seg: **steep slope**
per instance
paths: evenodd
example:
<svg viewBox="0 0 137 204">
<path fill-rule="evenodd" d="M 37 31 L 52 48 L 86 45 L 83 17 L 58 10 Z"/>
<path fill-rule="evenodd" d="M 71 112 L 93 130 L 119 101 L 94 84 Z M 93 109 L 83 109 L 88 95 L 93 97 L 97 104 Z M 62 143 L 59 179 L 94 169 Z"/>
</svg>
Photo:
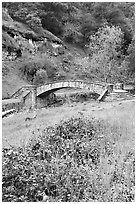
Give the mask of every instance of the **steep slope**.
<svg viewBox="0 0 137 204">
<path fill-rule="evenodd" d="M 68 79 L 77 78 L 83 78 L 83 74 L 81 70 L 81 63 L 78 63 L 80 59 L 86 56 L 85 52 L 80 48 L 73 45 L 68 44 L 64 43 L 61 39 L 54 35 L 50 32 L 46 30 L 43 30 L 43 35 L 40 36 L 33 31 L 26 25 L 22 23 L 13 21 L 7 13 L 8 18 L 2 17 L 4 18 L 2 26 L 2 45 L 3 49 L 2 72 L 2 98 L 8 98 L 18 89 L 23 85 L 36 83 L 41 83 L 41 77 L 37 74 L 39 70 L 45 72 L 46 72 L 46 78 L 42 79 L 42 83 L 47 81 Z M 18 56 L 19 51 L 22 53 Z M 33 79 L 37 76 L 37 80 Z"/>
</svg>

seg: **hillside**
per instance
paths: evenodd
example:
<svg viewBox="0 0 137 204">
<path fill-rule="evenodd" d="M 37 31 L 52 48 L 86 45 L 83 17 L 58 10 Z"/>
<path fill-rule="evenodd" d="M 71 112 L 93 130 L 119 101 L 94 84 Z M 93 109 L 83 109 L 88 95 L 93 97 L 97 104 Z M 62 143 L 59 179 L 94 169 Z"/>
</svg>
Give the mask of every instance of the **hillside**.
<svg viewBox="0 0 137 204">
<path fill-rule="evenodd" d="M 27 26 L 17 22 L 12 21 L 12 23 L 8 21 L 3 21 L 3 59 L 2 63 L 3 69 L 2 68 L 3 78 L 3 90 L 2 94 L 3 98 L 7 98 L 19 88 L 23 85 L 28 84 L 33 84 L 33 81 L 35 69 L 38 65 L 38 69 L 42 69 L 45 65 L 47 70 L 45 83 L 52 80 L 61 80 L 67 78 L 80 78 L 82 73 L 78 69 L 76 59 L 78 60 L 82 57 L 85 57 L 85 52 L 76 46 L 65 43 L 57 37 L 50 32 L 44 29 L 44 35 L 39 39 L 34 39 L 32 43 L 36 43 L 39 50 L 33 53 L 34 48 L 29 43 L 29 37 L 27 36 L 28 32 L 33 32 L 32 30 L 28 30 Z M 61 44 L 61 50 L 57 54 L 52 48 L 52 44 L 56 42 Z M 16 59 L 16 50 L 19 49 L 20 42 L 22 45 L 22 56 Z M 29 69 L 25 76 L 22 70 L 25 66 Z M 42 42 L 45 38 L 48 39 L 49 44 L 47 46 Z M 18 41 L 12 37 L 16 35 L 20 37 Z M 9 47 L 11 47 L 11 52 L 9 56 L 7 56 Z M 79 63 L 79 69 L 81 69 L 81 65 Z M 55 76 L 55 79 L 51 78 Z"/>
<path fill-rule="evenodd" d="M 65 49 L 64 53 L 58 54 L 58 56 L 55 55 L 52 50 L 49 49 L 47 53 L 47 48 L 46 46 L 36 53 L 31 53 L 31 49 L 33 49 L 34 48 L 29 48 L 29 44 L 27 38 L 21 36 L 21 41 L 23 45 L 23 47 L 22 56 L 16 59 L 14 59 L 14 55 L 13 54 L 7 57 L 7 53 L 4 49 L 3 54 L 3 59 L 2 63 L 3 67 L 2 71 L 3 73 L 3 98 L 7 97 L 16 91 L 17 89 L 23 85 L 27 84 L 31 84 L 33 83 L 31 80 L 31 76 L 25 77 L 20 69 L 21 67 L 28 66 L 28 69 L 35 66 L 34 63 L 38 63 L 39 68 L 42 68 L 39 66 L 46 66 L 53 67 L 51 71 L 49 70 L 49 77 L 48 75 L 45 81 L 46 83 L 51 77 L 50 75 L 55 74 L 51 72 L 53 71 L 58 72 L 58 78 L 63 79 L 67 77 L 71 77 L 69 78 L 75 77 L 74 71 L 75 62 L 69 60 L 74 59 L 75 55 L 78 59 L 81 55 L 85 55 L 85 53 L 81 50 L 72 46 L 71 46 L 69 50 L 69 46 L 68 44 L 66 49 L 64 44 L 62 45 L 63 49 Z M 8 33 L 9 31 L 7 33 L 3 31 L 3 46 L 9 46 L 9 43 L 15 50 L 17 46 L 19 46 L 18 42 L 16 43 L 14 38 L 12 39 Z M 20 34 L 20 30 L 16 30 L 15 26 L 13 24 L 13 27 L 8 27 L 11 33 L 12 33 L 16 32 L 16 36 Z M 40 46 L 42 45 L 42 41 L 36 41 L 37 45 Z M 49 32 L 48 35 L 50 35 L 56 39 L 56 36 Z M 24 28 L 23 32 L 22 30 L 22 36 L 26 31 L 24 26 Z M 57 66 L 58 70 L 55 70 Z M 20 25 L 21 26 L 19 22 L 18 25 Z M 9 42 L 8 40 L 9 37 Z"/>
<path fill-rule="evenodd" d="M 111 81 L 134 83 L 134 74 L 135 70 L 134 59 L 134 3 L 127 3 L 123 4 L 113 3 L 105 4 L 91 3 L 87 4 L 81 3 L 51 3 L 53 2 L 45 3 L 13 3 L 7 2 L 3 3 L 2 16 L 2 84 L 2 98 L 8 98 L 18 89 L 23 85 L 28 84 L 41 84 L 49 81 L 69 79 L 98 80 L 105 80 L 111 76 Z M 116 42 L 120 45 L 118 49 L 117 44 L 109 53 L 114 53 L 107 60 L 101 55 L 99 50 L 102 49 L 94 43 L 94 34 L 97 34 L 99 43 L 102 44 L 100 32 L 104 33 L 103 29 L 108 29 L 112 30 L 106 38 L 107 40 L 114 32 L 114 40 L 110 38 L 111 44 Z M 104 48 L 103 56 L 109 55 L 104 49 L 108 45 L 104 44 Z M 108 71 L 110 63 L 113 69 L 109 74 Z M 107 27 L 102 28 L 104 25 L 104 21 L 108 23 Z M 98 20 L 99 16 L 100 14 L 100 24 Z M 102 67 L 105 67 L 106 71 L 103 70 Z M 127 14 L 126 8 L 129 12 Z M 98 52 L 95 51 L 97 47 Z"/>
</svg>

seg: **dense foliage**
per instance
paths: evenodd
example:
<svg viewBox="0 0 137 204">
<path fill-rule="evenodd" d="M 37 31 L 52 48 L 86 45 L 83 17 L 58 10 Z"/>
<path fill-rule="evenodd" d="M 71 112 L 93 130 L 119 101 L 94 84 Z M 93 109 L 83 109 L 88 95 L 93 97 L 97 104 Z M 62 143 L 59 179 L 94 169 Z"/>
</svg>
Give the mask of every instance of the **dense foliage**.
<svg viewBox="0 0 137 204">
<path fill-rule="evenodd" d="M 89 50 L 89 54 L 91 58 L 90 62 L 92 65 L 92 72 L 98 72 L 98 75 L 100 72 L 100 77 L 104 78 L 104 81 L 108 82 L 112 82 L 113 81 L 118 80 L 120 74 L 120 79 L 122 82 L 122 78 L 123 74 L 125 77 L 123 70 L 127 69 L 125 68 L 120 68 L 123 54 L 121 49 L 123 41 L 123 34 L 121 30 L 117 25 L 117 27 L 113 26 L 104 25 L 103 27 L 99 28 L 97 32 L 93 35 L 90 36 L 90 43 Z"/>
<path fill-rule="evenodd" d="M 39 57 L 35 57 L 28 59 L 25 63 L 24 60 L 21 64 L 20 62 L 19 68 L 24 77 L 26 77 L 28 81 L 32 81 L 36 84 L 37 84 L 39 80 L 39 84 L 48 80 L 48 79 L 51 80 L 51 79 L 54 80 L 55 75 L 56 77 L 57 68 L 55 64 L 51 62 L 48 58 L 44 57 L 43 59 Z"/>
<path fill-rule="evenodd" d="M 5 59 L 8 54 L 9 59 L 12 58 L 9 54 L 17 55 L 19 44 L 20 41 L 22 45 L 22 56 L 13 57 L 13 61 L 15 60 L 13 67 L 18 69 L 18 65 L 24 74 L 23 79 L 28 83 L 41 84 L 49 80 L 75 79 L 94 80 L 113 83 L 120 82 L 128 84 L 135 83 L 135 2 L 3 2 L 2 5 L 3 9 L 2 12 L 3 26 L 2 24 L 3 34 L 2 42 L 3 48 L 3 56 Z M 10 70 L 11 64 L 4 62 L 3 63 L 3 74 L 8 73 L 4 70 Z M 30 46 L 28 39 L 31 39 L 37 46 L 37 51 L 35 52 Z M 52 46 L 56 46 L 55 42 L 63 46 L 55 50 Z M 14 38 L 15 33 L 21 37 L 17 42 Z M 72 56 L 70 60 L 63 60 L 68 55 Z M 32 55 L 36 56 L 31 61 Z M 45 38 L 47 39 L 47 43 L 44 42 Z M 19 65 L 16 59 L 19 58 Z M 44 63 L 42 58 L 46 58 Z M 44 72 L 44 77 L 40 74 Z M 7 75 L 7 84 L 9 79 Z M 73 51 L 77 48 L 76 52 Z M 42 63 L 37 61 L 42 61 Z"/>
<path fill-rule="evenodd" d="M 54 127 L 48 127 L 46 130 L 35 133 L 33 138 L 29 145 L 24 148 L 17 148 L 3 149 L 3 201 L 10 202 L 29 202 L 42 201 L 46 195 L 46 200 L 54 202 L 64 201 L 66 202 L 91 201 L 105 201 L 103 202 L 117 201 L 121 202 L 134 201 L 135 173 L 135 169 L 134 152 L 127 150 L 122 156 L 120 150 L 116 148 L 115 134 L 110 138 L 104 131 L 103 123 L 93 120 L 89 121 L 88 119 L 80 117 L 81 118 L 73 118 Z"/>
<path fill-rule="evenodd" d="M 108 22 L 108 23 L 116 26 L 120 26 L 121 29 L 124 34 L 125 42 L 126 47 L 131 41 L 133 36 L 134 26 L 134 2 L 121 3 L 113 2 L 109 3 L 105 2 L 104 3 L 88 2 L 84 3 L 84 2 L 79 3 L 73 2 L 28 2 L 30 3 L 24 2 L 4 2 L 3 7 L 8 9 L 10 16 L 14 19 L 22 22 L 26 22 L 32 26 L 34 22 L 34 29 L 38 28 L 38 32 L 40 32 L 42 28 L 46 29 L 50 31 L 56 35 L 61 35 L 63 36 L 66 30 L 70 29 L 70 33 L 68 34 L 71 39 L 75 41 L 82 39 L 81 36 L 82 36 L 84 41 L 87 41 L 92 33 L 94 33 L 101 27 L 104 22 Z"/>
</svg>

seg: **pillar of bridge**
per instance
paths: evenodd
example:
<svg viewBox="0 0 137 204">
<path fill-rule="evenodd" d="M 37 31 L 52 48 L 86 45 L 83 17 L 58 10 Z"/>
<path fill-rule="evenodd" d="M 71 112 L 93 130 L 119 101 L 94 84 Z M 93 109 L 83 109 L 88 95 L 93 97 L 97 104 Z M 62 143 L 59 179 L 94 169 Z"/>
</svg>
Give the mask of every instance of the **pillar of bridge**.
<svg viewBox="0 0 137 204">
<path fill-rule="evenodd" d="M 36 109 L 37 105 L 37 90 L 36 86 L 33 86 L 31 90 L 31 106 L 32 110 Z"/>
</svg>

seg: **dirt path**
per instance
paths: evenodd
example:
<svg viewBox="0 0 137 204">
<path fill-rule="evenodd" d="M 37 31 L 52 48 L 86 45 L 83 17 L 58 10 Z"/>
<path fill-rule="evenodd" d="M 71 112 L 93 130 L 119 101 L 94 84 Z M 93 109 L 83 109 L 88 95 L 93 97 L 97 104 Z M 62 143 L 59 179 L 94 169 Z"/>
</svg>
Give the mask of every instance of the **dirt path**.
<svg viewBox="0 0 137 204">
<path fill-rule="evenodd" d="M 105 123 L 111 123 L 114 127 L 118 122 L 121 127 L 122 131 L 126 131 L 126 135 L 130 135 L 130 134 L 134 135 L 135 123 L 134 119 L 135 119 L 135 100 L 126 101 L 106 102 L 102 103 L 98 103 L 93 101 L 91 102 L 64 104 L 63 106 L 37 110 L 37 117 L 30 121 L 25 121 L 27 114 L 26 112 L 15 114 L 9 117 L 2 120 L 2 133 L 3 147 L 12 145 L 18 146 L 26 144 L 31 136 L 35 137 L 34 132 L 39 132 L 39 130 L 43 129 L 48 126 L 58 124 L 62 120 L 66 120 L 74 116 L 79 116 L 83 115 L 84 117 L 93 118 L 95 117 L 96 119 L 105 121 Z M 133 142 L 134 144 L 134 137 Z"/>
</svg>

